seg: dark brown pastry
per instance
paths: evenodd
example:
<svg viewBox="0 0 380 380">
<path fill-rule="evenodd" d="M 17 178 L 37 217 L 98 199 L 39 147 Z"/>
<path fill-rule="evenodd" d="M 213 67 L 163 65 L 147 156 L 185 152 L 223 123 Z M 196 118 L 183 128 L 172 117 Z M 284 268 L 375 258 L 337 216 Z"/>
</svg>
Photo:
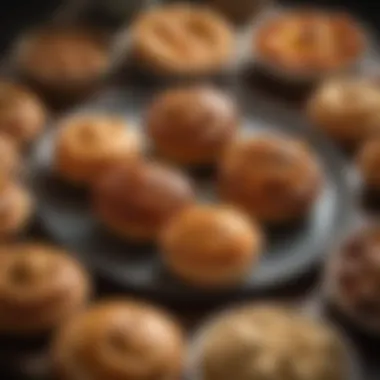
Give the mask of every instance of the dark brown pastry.
<svg viewBox="0 0 380 380">
<path fill-rule="evenodd" d="M 20 85 L 8 82 L 0 82 L 0 133 L 8 135 L 14 142 L 18 146 L 22 147 L 33 141 L 42 131 L 45 125 L 46 119 L 46 110 L 36 95 Z"/>
<path fill-rule="evenodd" d="M 237 24 L 244 23 L 254 18 L 264 7 L 271 2 L 268 0 L 233 0 L 235 1 L 227 0 L 206 0 L 211 6 L 219 11 L 223 14 L 229 19 Z"/>
<path fill-rule="evenodd" d="M 233 30 L 223 18 L 213 11 L 206 8 L 187 4 L 171 4 L 159 8 L 155 8 L 142 13 L 132 26 L 132 34 L 131 38 L 132 52 L 138 64 L 152 72 L 162 75 L 182 75 L 186 76 L 214 74 L 227 67 L 233 54 L 234 46 Z"/>
<path fill-rule="evenodd" d="M 312 152 L 307 145 L 295 140 L 268 135 L 259 135 L 259 136 L 237 141 L 230 146 L 220 166 L 219 175 L 219 188 L 221 196 L 226 200 L 242 208 L 255 218 L 268 223 L 281 223 L 298 220 L 306 215 L 314 204 L 320 193 L 323 180 L 323 174 L 317 158 Z"/>
<path fill-rule="evenodd" d="M 20 173 L 22 166 L 22 161 L 21 156 L 18 151 L 14 142 L 6 135 L 0 135 L 0 182 L 9 179 L 14 178 Z"/>
<path fill-rule="evenodd" d="M 160 246 L 163 259 L 166 265 L 172 273 L 187 282 L 200 287 L 223 287 L 237 284 L 243 281 L 250 272 L 260 256 L 263 246 L 263 236 L 259 227 L 244 214 L 230 207 L 222 206 L 208 206 L 196 205 L 186 209 L 173 217 L 163 230 L 160 241 Z"/>
<path fill-rule="evenodd" d="M 342 70 L 351 68 L 362 56 L 366 47 L 366 40 L 364 32 L 350 16 L 344 13 L 336 12 L 330 12 L 308 9 L 285 11 L 270 17 L 260 26 L 254 36 L 253 48 L 256 59 L 268 69 L 277 73 L 283 73 L 293 78 L 311 77 L 329 74 Z"/>
<path fill-rule="evenodd" d="M 98 31 L 77 27 L 48 26 L 37 30 L 26 36 L 17 47 L 15 54 L 15 64 L 21 73 L 34 85 L 45 94 L 54 97 L 54 102 L 59 95 L 64 99 L 80 97 L 95 89 L 110 68 L 111 60 L 108 42 L 104 35 Z"/>
<path fill-rule="evenodd" d="M 196 356 L 196 365 L 199 370 L 199 377 L 205 380 L 227 380 L 233 378 L 239 380 L 263 379 L 270 380 L 346 380 L 348 376 L 348 363 L 345 350 L 340 338 L 336 332 L 328 327 L 290 310 L 276 306 L 264 305 L 241 307 L 213 321 L 204 332 Z"/>
<path fill-rule="evenodd" d="M 60 331 L 53 345 L 53 359 L 55 370 L 61 380 L 78 380 L 84 378 L 88 380 L 101 380 L 105 379 L 120 380 L 124 379 L 143 380 L 151 379 L 164 380 L 178 380 L 181 376 L 182 367 L 185 356 L 185 344 L 182 331 L 171 317 L 151 306 L 133 301 L 110 301 L 99 304 L 75 318 Z"/>
<path fill-rule="evenodd" d="M 88 185 L 98 178 L 101 173 L 109 167 L 119 163 L 127 163 L 138 159 L 142 150 L 142 142 L 135 130 L 129 128 L 126 122 L 122 118 L 105 115 L 91 114 L 70 117 L 62 122 L 61 129 L 57 137 L 55 155 L 55 162 L 56 170 L 60 176 L 69 182 L 79 185 Z"/>
<path fill-rule="evenodd" d="M 335 141 L 345 148 L 349 149 L 353 149 L 357 147 L 372 134 L 380 131 L 380 87 L 372 79 L 354 78 L 339 78 L 326 81 L 318 88 L 309 101 L 307 111 L 308 116 L 311 122 Z"/>
<path fill-rule="evenodd" d="M 143 162 L 133 165 L 125 165 L 112 168 L 99 179 L 94 188 L 93 201 L 95 213 L 111 230 L 120 235 L 133 240 L 150 240 L 155 238 L 165 223 L 178 212 L 194 201 L 194 194 L 191 185 L 186 177 L 176 170 L 153 163 Z"/>
<path fill-rule="evenodd" d="M 34 201 L 25 187 L 12 179 L 8 178 L 0 179 L 0 237 L 3 239 L 11 238 L 24 230 L 30 221 L 34 211 Z"/>
<path fill-rule="evenodd" d="M 226 94 L 211 87 L 201 86 L 193 86 L 184 88 L 170 90 L 158 96 L 153 103 L 148 113 L 147 122 L 148 133 L 151 139 L 155 151 L 161 156 L 178 163 L 191 165 L 212 164 L 216 162 L 234 135 L 239 125 L 238 112 L 234 103 Z"/>
<path fill-rule="evenodd" d="M 0 247 L 0 334 L 10 334 L 25 335 L 47 333 L 53 330 L 83 307 L 89 296 L 90 287 L 89 280 L 86 273 L 76 260 L 68 256 L 60 250 L 53 247 L 25 243 L 5 246 Z"/>
<path fill-rule="evenodd" d="M 380 331 L 380 226 L 376 224 L 374 225 L 368 225 L 356 231 L 346 239 L 332 258 L 327 268 L 326 290 L 333 304 L 339 308 L 344 313 L 362 325 Z"/>
<path fill-rule="evenodd" d="M 373 190 L 377 192 L 380 190 L 380 170 L 379 172 L 380 164 L 380 136 L 375 135 L 362 145 L 358 153 L 357 158 L 357 166 L 362 180 L 366 188 Z"/>
</svg>

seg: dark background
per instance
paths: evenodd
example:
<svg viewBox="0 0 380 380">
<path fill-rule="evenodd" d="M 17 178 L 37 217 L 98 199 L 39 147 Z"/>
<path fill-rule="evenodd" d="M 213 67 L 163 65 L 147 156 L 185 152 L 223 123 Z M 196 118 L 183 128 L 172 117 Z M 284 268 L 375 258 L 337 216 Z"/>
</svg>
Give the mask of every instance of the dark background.
<svg viewBox="0 0 380 380">
<path fill-rule="evenodd" d="M 3 0 L 0 13 L 0 55 L 5 53 L 10 44 L 15 37 L 26 28 L 49 19 L 53 13 L 63 5 L 67 1 L 63 0 Z M 343 1 L 331 0 L 325 1 L 321 0 L 307 1 L 298 0 L 296 1 L 286 1 L 287 4 L 309 4 L 325 6 L 343 7 L 347 9 L 356 16 L 366 21 L 380 39 L 380 9 L 376 0 L 349 0 Z M 363 380 L 380 380 L 380 363 L 379 359 L 380 351 L 380 339 L 357 332 L 349 327 L 350 335 L 354 341 L 359 353 L 361 363 L 365 371 Z M 11 378 L 9 374 L 4 378 L 0 368 L 0 378 L 6 380 Z"/>
</svg>

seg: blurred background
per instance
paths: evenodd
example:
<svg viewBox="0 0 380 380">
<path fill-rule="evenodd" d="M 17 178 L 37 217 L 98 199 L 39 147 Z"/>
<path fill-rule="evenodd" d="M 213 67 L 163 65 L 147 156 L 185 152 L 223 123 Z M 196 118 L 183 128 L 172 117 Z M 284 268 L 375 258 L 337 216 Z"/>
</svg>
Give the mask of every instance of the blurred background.
<svg viewBox="0 0 380 380">
<path fill-rule="evenodd" d="M 0 56 L 5 52 L 14 38 L 25 29 L 50 19 L 55 12 L 66 9 L 64 7 L 77 7 L 81 8 L 81 0 L 5 0 L 2 4 L 2 8 L 0 14 Z M 315 6 L 324 6 L 343 7 L 347 9 L 357 17 L 362 19 L 370 25 L 378 39 L 380 36 L 380 14 L 377 1 L 369 0 L 315 0 L 311 1 L 303 0 L 295 0 L 291 1 L 283 1 L 280 3 L 289 4 L 312 4 Z M 379 346 L 378 342 L 369 342 L 368 339 L 358 336 L 354 336 L 354 338 L 362 349 L 361 352 L 363 361 L 368 369 L 368 376 L 365 380 L 375 379 L 379 380 L 380 376 L 377 372 L 379 369 L 378 360 Z M 83 12 L 88 15 L 96 13 L 96 9 L 102 6 L 102 4 L 123 1 L 127 2 L 136 0 L 86 0 L 87 5 L 83 8 Z M 108 21 L 112 24 L 112 19 Z M 0 373 L 1 380 L 3 378 Z"/>
<path fill-rule="evenodd" d="M 0 52 L 4 51 L 14 36 L 27 27 L 48 19 L 55 12 L 63 7 L 80 7 L 83 2 L 87 3 L 86 10 L 87 13 L 94 12 L 96 7 L 101 7 L 102 3 L 108 5 L 114 2 L 120 3 L 122 1 L 128 3 L 135 0 L 4 0 L 2 4 L 0 15 Z M 362 18 L 370 24 L 375 30 L 378 36 L 380 35 L 380 28 L 375 26 L 379 24 L 380 18 L 380 14 L 378 11 L 378 2 L 367 0 L 315 0 L 311 1 L 303 0 L 295 0 L 291 1 L 279 1 L 285 4 L 310 4 L 326 6 L 342 7 L 346 7 L 357 16 Z"/>
</svg>

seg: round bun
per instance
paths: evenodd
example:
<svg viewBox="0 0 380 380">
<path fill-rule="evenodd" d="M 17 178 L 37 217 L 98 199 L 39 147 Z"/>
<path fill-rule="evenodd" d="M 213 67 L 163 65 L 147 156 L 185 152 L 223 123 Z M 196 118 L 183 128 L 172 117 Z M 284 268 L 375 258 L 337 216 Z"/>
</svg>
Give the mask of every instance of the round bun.
<svg viewBox="0 0 380 380">
<path fill-rule="evenodd" d="M 40 100 L 32 93 L 20 85 L 8 82 L 0 82 L 0 133 L 7 135 L 13 140 L 16 145 L 22 147 L 33 141 L 42 131 L 45 125 L 46 119 L 46 111 Z"/>
<path fill-rule="evenodd" d="M 214 321 L 204 333 L 197 355 L 200 378 L 207 380 L 225 380 L 233 378 L 239 380 L 261 379 L 272 380 L 346 380 L 348 376 L 348 364 L 343 344 L 336 333 L 328 327 L 299 315 L 292 311 L 273 306 L 246 306 L 238 309 Z"/>
<path fill-rule="evenodd" d="M 99 179 L 94 188 L 93 200 L 95 212 L 105 225 L 117 234 L 130 239 L 139 241 L 150 240 L 155 238 L 164 224 L 179 211 L 194 201 L 194 195 L 192 187 L 187 178 L 177 171 L 155 163 L 144 162 L 134 165 L 125 165 L 112 168 Z"/>
<path fill-rule="evenodd" d="M 228 22 L 212 10 L 199 6 L 192 6 L 188 4 L 171 4 L 143 12 L 137 19 L 132 27 L 132 51 L 137 62 L 154 73 L 165 75 L 183 75 L 187 76 L 212 74 L 226 68 L 233 54 L 234 46 L 234 39 L 233 32 Z"/>
<path fill-rule="evenodd" d="M 171 272 L 185 281 L 200 287 L 216 287 L 234 285 L 242 281 L 252 271 L 252 266 L 258 259 L 261 253 L 263 244 L 263 236 L 258 226 L 242 213 L 232 208 L 225 206 L 195 206 L 186 209 L 172 218 L 162 233 L 160 244 L 163 260 Z"/>
<path fill-rule="evenodd" d="M 270 223 L 281 223 L 299 220 L 309 212 L 320 192 L 323 179 L 323 174 L 316 157 L 305 144 L 292 139 L 263 135 L 238 141 L 230 146 L 220 166 L 219 181 L 220 194 L 226 200 L 240 207 L 259 220 Z"/>
<path fill-rule="evenodd" d="M 327 291 L 333 304 L 337 306 L 347 315 L 353 318 L 361 324 L 367 327 L 373 328 L 380 332 L 380 226 L 377 224 L 366 226 L 356 231 L 348 237 L 337 251 L 329 264 L 327 274 Z"/>
<path fill-rule="evenodd" d="M 34 202 L 31 196 L 24 186 L 10 179 L 3 179 L 0 183 L 0 237 L 4 239 L 13 237 L 17 234 L 23 231 L 28 224 L 33 214 L 34 208 Z"/>
<path fill-rule="evenodd" d="M 216 162 L 234 135 L 239 123 L 238 112 L 234 103 L 226 94 L 214 88 L 206 86 L 193 86 L 184 88 L 172 89 L 158 96 L 153 103 L 148 113 L 147 122 L 148 134 L 155 150 L 159 155 L 172 161 L 187 165 L 193 165 L 212 164 Z"/>
<path fill-rule="evenodd" d="M 380 163 L 380 136 L 374 136 L 363 144 L 358 153 L 357 160 L 357 166 L 359 170 L 363 182 L 368 189 L 376 190 L 376 191 L 380 190 L 380 175 L 378 170 Z"/>
<path fill-rule="evenodd" d="M 55 370 L 58 376 L 64 380 L 79 380 L 84 378 L 89 380 L 110 379 L 129 379 L 140 380 L 153 379 L 162 380 L 166 379 L 173 380 L 180 378 L 185 354 L 185 344 L 182 332 L 174 320 L 163 312 L 145 304 L 131 301 L 108 301 L 97 305 L 75 318 L 60 331 L 53 345 L 53 359 Z"/>
<path fill-rule="evenodd" d="M 309 101 L 307 111 L 310 121 L 321 130 L 346 149 L 353 149 L 360 145 L 362 142 L 374 133 L 380 131 L 380 87 L 372 81 L 366 79 L 356 78 L 340 78 L 327 81 L 319 87 Z"/>
<path fill-rule="evenodd" d="M 9 178 L 14 178 L 20 173 L 22 166 L 22 160 L 21 156 L 14 143 L 8 136 L 4 135 L 0 135 L 0 182 L 5 180 Z"/>
<path fill-rule="evenodd" d="M 344 13 L 309 9 L 282 11 L 267 18 L 255 32 L 253 46 L 255 59 L 269 69 L 276 72 L 286 74 L 287 78 L 293 79 L 315 79 L 344 70 L 352 69 L 363 56 L 367 45 L 367 41 L 364 31 L 350 15 Z"/>
<path fill-rule="evenodd" d="M 106 74 L 110 66 L 110 57 L 108 44 L 103 35 L 97 31 L 74 27 L 46 26 L 30 33 L 20 42 L 15 53 L 15 64 L 19 70 L 32 84 L 37 86 L 39 90 L 47 91 L 50 95 L 54 94 L 71 95 L 71 96 L 94 89 L 94 85 Z"/>
<path fill-rule="evenodd" d="M 14 244 L 0 247 L 0 332 L 6 334 L 37 334 L 50 332 L 75 313 L 81 309 L 88 299 L 90 287 L 87 275 L 79 264 L 75 260 L 56 248 L 33 244 Z"/>
<path fill-rule="evenodd" d="M 57 137 L 55 155 L 55 161 L 56 169 L 60 176 L 66 180 L 78 185 L 90 185 L 104 171 L 109 167 L 117 164 L 136 160 L 140 155 L 142 148 L 142 144 L 137 132 L 129 128 L 124 120 L 121 118 L 104 115 L 97 115 L 85 115 L 73 116 L 63 121 L 61 128 Z"/>
</svg>

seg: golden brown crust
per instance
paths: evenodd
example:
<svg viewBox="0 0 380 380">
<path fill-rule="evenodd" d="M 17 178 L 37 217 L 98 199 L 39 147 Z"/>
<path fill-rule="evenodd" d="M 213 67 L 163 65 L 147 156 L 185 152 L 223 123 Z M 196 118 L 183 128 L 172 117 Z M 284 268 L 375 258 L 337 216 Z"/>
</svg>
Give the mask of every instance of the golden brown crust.
<svg viewBox="0 0 380 380">
<path fill-rule="evenodd" d="M 321 168 L 316 157 L 307 146 L 295 140 L 263 135 L 243 140 L 237 141 L 230 146 L 220 167 L 219 174 L 219 189 L 222 197 L 245 210 L 251 215 L 265 222 L 274 223 L 282 223 L 288 221 L 294 221 L 304 216 L 309 211 L 320 192 L 323 179 Z"/>
<path fill-rule="evenodd" d="M 31 218 L 34 210 L 34 201 L 28 191 L 24 186 L 9 179 L 3 179 L 0 184 L 0 236 L 4 239 L 12 237 L 23 230 L 27 225 Z"/>
<path fill-rule="evenodd" d="M 39 30 L 26 37 L 26 39 L 21 43 L 17 52 L 16 63 L 22 72 L 35 81 L 52 88 L 63 91 L 74 84 L 78 85 L 82 85 L 88 82 L 92 82 L 105 74 L 109 67 L 110 63 L 108 48 L 102 36 L 92 30 L 88 30 L 75 27 L 48 27 Z"/>
<path fill-rule="evenodd" d="M 212 164 L 218 159 L 236 132 L 239 123 L 237 107 L 230 98 L 225 94 L 212 87 L 204 86 L 193 86 L 166 91 L 156 98 L 148 112 L 147 119 L 147 125 L 148 133 L 153 143 L 154 148 L 158 154 L 172 161 L 187 165 Z"/>
<path fill-rule="evenodd" d="M 335 13 L 312 10 L 297 10 L 286 12 L 273 16 L 262 25 L 255 36 L 254 41 L 254 50 L 260 60 L 274 65 L 289 72 L 297 74 L 317 74 L 345 68 L 356 61 L 362 55 L 366 45 L 364 33 L 354 20 L 349 15 L 342 13 Z"/>
<path fill-rule="evenodd" d="M 9 136 L 14 142 L 21 147 L 31 142 L 41 133 L 46 121 L 46 111 L 40 100 L 32 93 L 20 85 L 8 82 L 0 82 L 0 132 Z"/>
<path fill-rule="evenodd" d="M 109 301 L 95 306 L 81 315 L 75 318 L 61 330 L 55 340 L 53 347 L 53 356 L 55 369 L 58 375 L 64 380 L 79 380 L 84 378 L 90 380 L 101 380 L 105 379 L 120 380 L 128 379 L 141 380 L 176 380 L 180 378 L 185 352 L 185 346 L 183 333 L 174 320 L 163 312 L 148 305 L 126 300 L 127 301 Z"/>
<path fill-rule="evenodd" d="M 22 166 L 22 161 L 21 156 L 14 143 L 8 136 L 4 135 L 0 135 L 0 182 L 1 182 L 9 178 L 14 178 L 20 173 Z"/>
<path fill-rule="evenodd" d="M 90 288 L 88 276 L 78 263 L 60 250 L 48 246 L 32 244 L 15 244 L 0 247 L 0 332 L 9 334 L 38 334 L 44 332 L 49 332 L 74 313 L 81 309 L 89 296 Z"/>
<path fill-rule="evenodd" d="M 164 224 L 176 213 L 194 201 L 194 194 L 189 180 L 179 172 L 173 169 L 153 163 L 140 163 L 133 165 L 125 165 L 112 168 L 97 182 L 94 189 L 93 200 L 95 212 L 103 222 L 120 235 L 137 240 L 149 240 L 155 237 Z"/>
<path fill-rule="evenodd" d="M 320 86 L 308 102 L 307 113 L 311 122 L 344 147 L 349 148 L 354 148 L 358 146 L 367 138 L 374 133 L 380 130 L 380 87 L 374 82 L 369 79 L 357 78 L 341 78 L 327 81 Z"/>
<path fill-rule="evenodd" d="M 375 136 L 363 144 L 358 153 L 356 161 L 360 174 L 365 186 L 371 189 L 376 190 L 380 190 L 380 175 L 379 171 L 380 163 L 380 136 Z"/>
<path fill-rule="evenodd" d="M 200 349 L 200 369 L 201 377 L 206 380 L 225 380 L 233 378 L 241 380 L 256 379 L 309 380 L 345 380 L 348 374 L 346 357 L 344 347 L 337 334 L 328 327 L 290 310 L 276 306 L 262 305 L 242 307 L 217 320 L 205 331 Z"/>
<path fill-rule="evenodd" d="M 233 53 L 234 38 L 231 28 L 223 18 L 207 8 L 192 6 L 185 4 L 169 5 L 143 13 L 135 22 L 132 28 L 132 47 L 135 57 L 139 63 L 156 73 L 162 74 L 185 75 L 199 75 L 212 73 L 226 67 Z"/>
<path fill-rule="evenodd" d="M 89 185 L 104 171 L 109 167 L 119 163 L 126 163 L 138 159 L 142 149 L 142 143 L 138 136 L 137 132 L 128 127 L 125 121 L 121 118 L 104 115 L 85 115 L 73 116 L 63 121 L 57 139 L 55 155 L 55 161 L 56 169 L 60 176 L 70 182 L 82 185 Z"/>
<path fill-rule="evenodd" d="M 163 230 L 160 239 L 161 252 L 165 263 L 170 270 L 180 278 L 197 286 L 223 286 L 234 285 L 242 281 L 247 274 L 252 270 L 252 266 L 259 258 L 263 244 L 263 236 L 258 226 L 242 213 L 230 207 L 224 206 L 194 206 L 186 209 L 173 218 Z"/>
</svg>

